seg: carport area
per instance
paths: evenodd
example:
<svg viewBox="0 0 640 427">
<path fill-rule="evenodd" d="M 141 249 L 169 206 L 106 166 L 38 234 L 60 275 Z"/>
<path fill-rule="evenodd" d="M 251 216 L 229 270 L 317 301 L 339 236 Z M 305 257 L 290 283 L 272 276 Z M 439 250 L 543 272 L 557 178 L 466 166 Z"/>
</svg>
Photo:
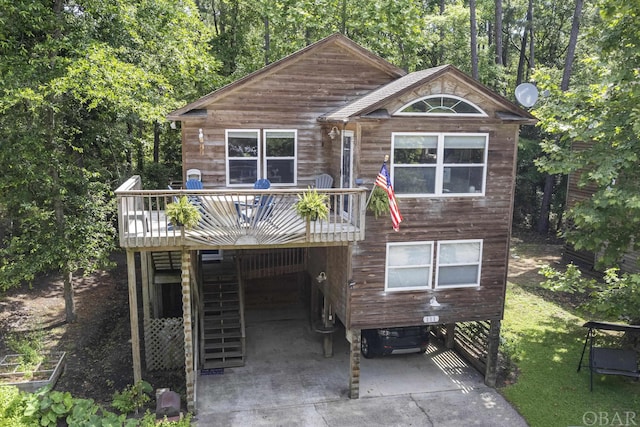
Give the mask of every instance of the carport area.
<svg viewBox="0 0 640 427">
<path fill-rule="evenodd" d="M 197 401 L 197 426 L 357 426 L 365 425 L 404 426 L 409 425 L 458 426 L 462 425 L 497 426 L 527 426 L 517 413 L 495 390 L 484 385 L 482 375 L 452 351 L 442 348 L 438 342 L 431 343 L 426 354 L 408 354 L 372 359 L 361 358 L 360 399 L 348 399 L 349 361 L 349 346 L 342 328 L 337 329 L 334 339 L 334 356 L 328 359 L 323 356 L 322 335 L 313 331 L 309 324 L 308 313 L 303 306 L 283 309 L 246 310 L 247 357 L 245 366 L 198 376 Z"/>
</svg>

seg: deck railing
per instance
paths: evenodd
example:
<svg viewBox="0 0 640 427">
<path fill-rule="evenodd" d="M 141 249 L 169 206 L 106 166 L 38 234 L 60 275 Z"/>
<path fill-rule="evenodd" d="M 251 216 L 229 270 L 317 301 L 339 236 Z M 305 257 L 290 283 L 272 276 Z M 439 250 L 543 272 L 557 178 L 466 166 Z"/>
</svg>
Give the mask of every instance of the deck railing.
<svg viewBox="0 0 640 427">
<path fill-rule="evenodd" d="M 194 249 L 219 248 L 242 248 L 328 245 L 364 240 L 366 189 L 317 189 L 318 192 L 327 194 L 331 210 L 327 219 L 312 221 L 304 220 L 295 213 L 294 206 L 298 197 L 305 189 L 238 190 L 234 189 L 190 190 L 142 190 L 140 176 L 134 176 L 121 185 L 116 192 L 118 207 L 118 217 L 120 245 L 124 247 L 147 248 L 173 248 L 187 246 Z M 166 205 L 176 200 L 182 196 L 187 196 L 192 204 L 199 208 L 202 218 L 197 226 L 187 230 L 171 222 L 165 214 Z"/>
</svg>

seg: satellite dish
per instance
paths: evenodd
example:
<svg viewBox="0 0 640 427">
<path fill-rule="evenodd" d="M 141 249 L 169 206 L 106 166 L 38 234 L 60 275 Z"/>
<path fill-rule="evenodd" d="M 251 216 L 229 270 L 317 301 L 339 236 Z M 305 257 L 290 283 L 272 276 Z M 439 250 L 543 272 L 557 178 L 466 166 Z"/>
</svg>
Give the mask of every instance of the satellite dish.
<svg viewBox="0 0 640 427">
<path fill-rule="evenodd" d="M 536 102 L 538 98 L 538 91 L 537 87 L 533 84 L 529 83 L 522 83 L 516 87 L 515 92 L 515 96 L 519 103 L 525 107 L 532 107 Z"/>
</svg>

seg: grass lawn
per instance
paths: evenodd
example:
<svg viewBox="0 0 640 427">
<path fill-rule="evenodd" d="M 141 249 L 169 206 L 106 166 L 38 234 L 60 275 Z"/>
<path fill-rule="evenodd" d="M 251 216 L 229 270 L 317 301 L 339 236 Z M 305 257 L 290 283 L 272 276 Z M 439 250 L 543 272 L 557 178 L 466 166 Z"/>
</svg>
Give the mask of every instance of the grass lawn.
<svg viewBox="0 0 640 427">
<path fill-rule="evenodd" d="M 582 327 L 584 319 L 544 297 L 536 288 L 538 279 L 531 275 L 522 275 L 508 284 L 505 315 L 502 327 L 503 345 L 511 352 L 518 370 L 517 382 L 499 390 L 505 397 L 521 414 L 532 427 L 579 426 L 640 426 L 640 383 L 629 378 L 616 376 L 594 376 L 593 392 L 589 391 L 589 369 L 584 367 L 576 373 L 587 330 Z"/>
</svg>

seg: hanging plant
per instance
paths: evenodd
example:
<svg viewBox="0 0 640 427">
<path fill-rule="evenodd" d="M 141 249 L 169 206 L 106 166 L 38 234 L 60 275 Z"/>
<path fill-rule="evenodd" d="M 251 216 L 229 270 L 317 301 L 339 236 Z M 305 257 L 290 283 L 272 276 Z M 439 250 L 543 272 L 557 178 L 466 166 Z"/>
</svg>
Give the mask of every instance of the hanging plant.
<svg viewBox="0 0 640 427">
<path fill-rule="evenodd" d="M 374 186 L 369 202 L 367 206 L 368 210 L 374 213 L 376 220 L 379 216 L 388 215 L 389 213 L 389 201 L 387 193 L 384 190 L 377 186 Z"/>
</svg>

